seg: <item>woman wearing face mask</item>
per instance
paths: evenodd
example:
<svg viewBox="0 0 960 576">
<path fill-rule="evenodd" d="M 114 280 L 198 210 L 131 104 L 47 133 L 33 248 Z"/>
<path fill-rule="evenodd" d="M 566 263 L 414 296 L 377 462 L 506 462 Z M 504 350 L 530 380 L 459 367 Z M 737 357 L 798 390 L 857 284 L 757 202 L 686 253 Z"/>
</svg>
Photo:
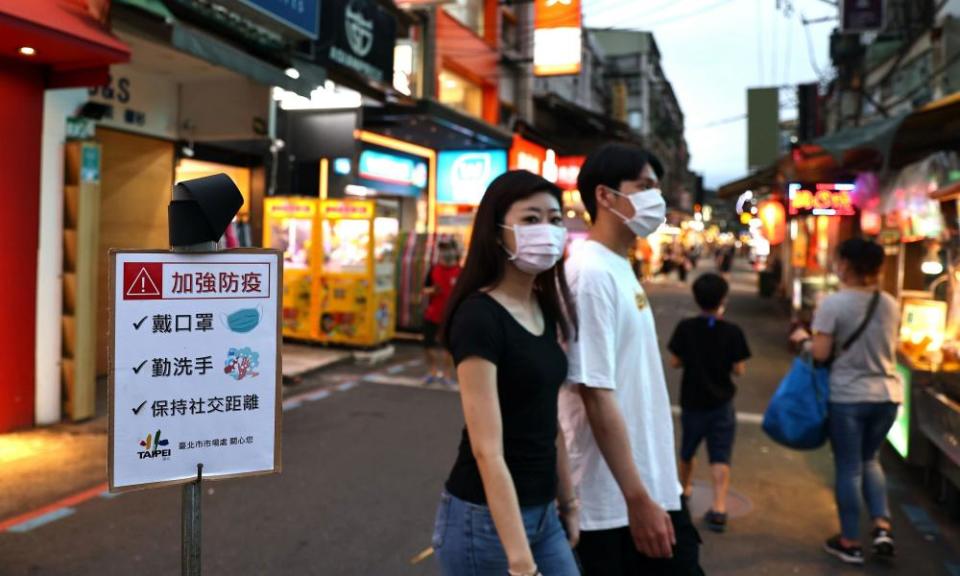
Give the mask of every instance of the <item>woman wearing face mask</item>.
<svg viewBox="0 0 960 576">
<path fill-rule="evenodd" d="M 567 236 L 561 210 L 561 189 L 527 171 L 511 171 L 497 178 L 489 186 L 478 209 L 466 263 L 449 302 L 442 337 L 456 364 L 466 425 L 462 435 L 458 456 L 449 476 L 436 519 L 433 544 L 444 576 L 531 576 L 542 573 L 551 576 L 579 575 L 571 549 L 577 538 L 577 503 L 570 480 L 564 444 L 557 420 L 557 395 L 566 375 L 566 357 L 558 341 L 572 338 L 577 321 L 564 315 L 572 308 L 561 262 Z"/>
<path fill-rule="evenodd" d="M 849 564 L 863 564 L 864 558 L 860 529 L 861 493 L 865 499 L 872 523 L 871 542 L 874 557 L 893 557 L 894 543 L 884 476 L 879 460 L 878 452 L 897 415 L 898 406 L 903 400 L 902 382 L 896 369 L 896 350 L 899 326 L 899 308 L 896 300 L 879 289 L 878 280 L 884 257 L 883 247 L 869 240 L 854 238 L 842 243 L 837 250 L 835 270 L 843 289 L 823 299 L 819 305 L 812 324 L 812 352 L 815 360 L 831 362 L 828 420 L 836 471 L 835 493 L 842 533 L 827 540 L 824 546 L 826 552 Z M 810 337 L 802 331 L 793 338 L 799 340 Z"/>
</svg>

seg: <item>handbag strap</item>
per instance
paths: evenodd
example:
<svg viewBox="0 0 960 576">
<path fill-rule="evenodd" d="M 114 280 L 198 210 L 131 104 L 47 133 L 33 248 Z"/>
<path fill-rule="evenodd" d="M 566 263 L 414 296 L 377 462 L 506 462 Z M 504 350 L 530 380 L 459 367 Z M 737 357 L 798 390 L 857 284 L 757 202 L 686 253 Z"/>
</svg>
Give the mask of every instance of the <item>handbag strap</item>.
<svg viewBox="0 0 960 576">
<path fill-rule="evenodd" d="M 852 335 L 846 340 L 841 349 L 842 353 L 846 351 L 856 342 L 866 329 L 875 312 L 879 302 L 880 296 L 880 291 L 876 290 L 868 305 L 867 311 L 863 319 L 858 327 Z"/>
</svg>

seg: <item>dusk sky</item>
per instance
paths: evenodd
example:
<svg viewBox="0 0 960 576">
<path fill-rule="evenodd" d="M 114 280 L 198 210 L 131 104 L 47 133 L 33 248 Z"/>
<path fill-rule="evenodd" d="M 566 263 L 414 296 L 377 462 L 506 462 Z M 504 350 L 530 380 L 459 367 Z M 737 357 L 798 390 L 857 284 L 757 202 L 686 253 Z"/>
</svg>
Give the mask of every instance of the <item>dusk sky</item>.
<svg viewBox="0 0 960 576">
<path fill-rule="evenodd" d="M 838 9 L 826 0 L 792 0 L 793 12 L 789 19 L 783 9 L 789 0 L 582 0 L 586 26 L 626 28 L 652 31 L 662 54 L 663 68 L 675 91 L 685 115 L 686 137 L 691 153 L 691 169 L 704 174 L 707 186 L 713 188 L 746 174 L 746 120 L 741 118 L 746 113 L 746 90 L 751 87 L 793 85 L 818 79 L 809 53 L 822 75 L 830 75 L 829 36 L 836 24 L 836 20 L 808 25 L 809 47 L 801 17 L 809 20 L 838 15 Z M 782 90 L 781 101 L 795 102 L 795 90 Z M 781 110 L 781 120 L 795 117 L 795 109 Z"/>
</svg>

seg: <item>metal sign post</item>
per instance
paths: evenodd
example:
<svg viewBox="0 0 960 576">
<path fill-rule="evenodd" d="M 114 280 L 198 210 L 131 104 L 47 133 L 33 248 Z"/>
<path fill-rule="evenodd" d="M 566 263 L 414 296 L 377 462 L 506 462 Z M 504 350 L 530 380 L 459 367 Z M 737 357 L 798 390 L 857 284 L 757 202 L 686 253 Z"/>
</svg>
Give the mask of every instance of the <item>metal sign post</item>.
<svg viewBox="0 0 960 576">
<path fill-rule="evenodd" d="M 282 255 L 278 250 L 248 249 L 220 251 L 217 241 L 240 205 L 229 198 L 240 193 L 227 177 L 222 175 L 178 184 L 174 190 L 170 221 L 171 251 L 110 251 L 110 320 L 112 345 L 109 362 L 109 484 L 111 493 L 181 484 L 181 573 L 185 576 L 200 576 L 202 553 L 202 481 L 280 472 L 281 463 L 279 445 L 281 422 L 281 362 L 280 347 Z"/>
<path fill-rule="evenodd" d="M 202 547 L 202 483 L 203 463 L 197 463 L 197 480 L 183 485 L 181 491 L 181 576 L 200 576 L 202 571 L 201 557 Z M 171 252 L 179 253 L 202 252 L 216 252 L 220 250 L 220 243 L 212 240 L 185 246 L 171 246 Z M 192 198 L 185 188 L 177 186 L 173 188 L 172 201 L 190 201 Z M 171 227 L 175 225 L 172 219 L 167 224 Z"/>
</svg>

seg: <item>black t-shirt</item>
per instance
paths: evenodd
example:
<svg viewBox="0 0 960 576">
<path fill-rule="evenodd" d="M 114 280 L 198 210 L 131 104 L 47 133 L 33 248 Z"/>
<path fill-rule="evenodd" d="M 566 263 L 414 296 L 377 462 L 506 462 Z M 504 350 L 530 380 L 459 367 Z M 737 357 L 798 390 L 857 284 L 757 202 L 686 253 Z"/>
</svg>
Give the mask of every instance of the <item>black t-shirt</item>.
<svg viewBox="0 0 960 576">
<path fill-rule="evenodd" d="M 736 388 L 731 376 L 733 365 L 752 356 L 745 337 L 740 327 L 722 319 L 702 316 L 684 320 L 679 323 L 668 345 L 669 350 L 683 362 L 683 374 L 681 386 L 681 406 L 686 409 L 705 410 L 716 408 L 731 400 L 735 396 Z"/>
<path fill-rule="evenodd" d="M 453 316 L 448 337 L 450 350 L 456 364 L 474 356 L 485 359 L 497 366 L 497 389 L 501 414 L 504 457 L 514 483 L 521 506 L 543 505 L 555 499 L 557 491 L 557 464 L 556 445 L 559 390 L 567 375 L 567 359 L 557 340 L 556 319 L 545 318 L 545 330 L 541 336 L 536 336 L 519 324 L 508 311 L 487 294 L 475 294 L 464 301 Z M 447 491 L 458 498 L 475 504 L 486 504 L 486 498 L 477 463 L 472 453 L 468 430 L 464 428 L 457 458 L 446 484 Z"/>
</svg>

